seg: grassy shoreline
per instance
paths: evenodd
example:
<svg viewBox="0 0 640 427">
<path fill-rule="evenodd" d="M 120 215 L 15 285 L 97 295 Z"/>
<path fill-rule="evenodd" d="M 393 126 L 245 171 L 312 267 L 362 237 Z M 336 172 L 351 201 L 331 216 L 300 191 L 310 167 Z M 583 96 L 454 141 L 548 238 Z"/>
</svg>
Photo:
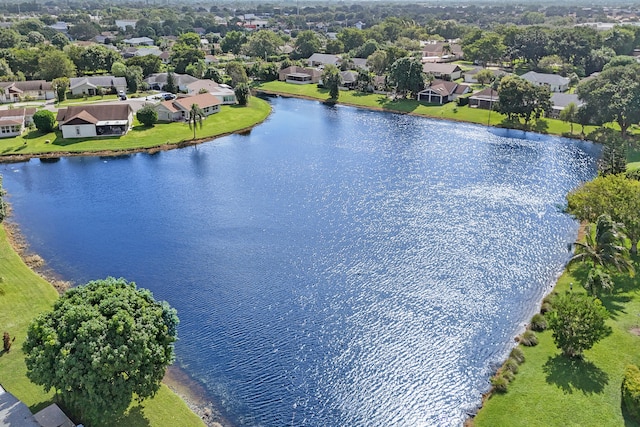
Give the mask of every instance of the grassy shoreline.
<svg viewBox="0 0 640 427">
<path fill-rule="evenodd" d="M 186 123 L 180 122 L 158 124 L 152 127 L 146 127 L 136 123 L 128 133 L 122 137 L 63 139 L 60 131 L 43 134 L 35 130 L 17 137 L 0 139 L 0 162 L 14 162 L 27 160 L 31 158 L 56 158 L 66 156 L 94 156 L 121 155 L 142 152 L 157 152 L 197 144 L 234 133 L 245 132 L 266 120 L 271 111 L 269 102 L 252 96 L 247 107 L 237 106 L 223 106 L 220 112 L 206 118 L 196 130 L 196 139 L 193 138 L 193 131 Z"/>
<path fill-rule="evenodd" d="M 0 228 L 0 255 L 3 265 L 0 287 L 0 325 L 15 339 L 10 352 L 0 354 L 0 381 L 3 387 L 25 403 L 34 413 L 54 402 L 54 392 L 45 393 L 43 388 L 30 382 L 26 376 L 26 366 L 24 362 L 24 354 L 21 349 L 29 323 L 40 313 L 50 309 L 58 297 L 58 293 L 51 284 L 28 267 L 11 243 L 7 227 L 3 224 Z M 104 426 L 117 425 L 157 427 L 171 425 L 179 425 L 187 427 L 201 427 L 206 424 L 194 413 L 180 397 L 163 384 L 154 398 L 145 400 L 141 406 L 133 404 L 124 415 L 116 420 L 104 419 Z"/>
</svg>

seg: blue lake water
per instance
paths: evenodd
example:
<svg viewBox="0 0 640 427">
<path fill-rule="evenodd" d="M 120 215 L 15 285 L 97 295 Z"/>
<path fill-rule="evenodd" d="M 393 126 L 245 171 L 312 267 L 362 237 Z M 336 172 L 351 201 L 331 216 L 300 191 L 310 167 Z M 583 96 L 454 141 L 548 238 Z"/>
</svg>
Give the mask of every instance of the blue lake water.
<svg viewBox="0 0 640 427">
<path fill-rule="evenodd" d="M 126 277 L 178 309 L 181 321 L 177 348 L 178 364 L 203 385 L 233 423 L 245 426 L 456 426 L 478 406 L 493 369 L 510 350 L 513 340 L 556 279 L 569 255 L 567 245 L 576 238 L 577 223 L 561 212 L 566 192 L 594 176 L 598 148 L 590 143 L 458 123 L 324 105 L 313 101 L 275 98 L 272 117 L 247 135 L 234 135 L 186 149 L 114 158 L 65 158 L 55 163 L 31 162 L 0 166 L 15 216 L 33 249 L 62 277 L 80 283 L 107 276 Z"/>
</svg>

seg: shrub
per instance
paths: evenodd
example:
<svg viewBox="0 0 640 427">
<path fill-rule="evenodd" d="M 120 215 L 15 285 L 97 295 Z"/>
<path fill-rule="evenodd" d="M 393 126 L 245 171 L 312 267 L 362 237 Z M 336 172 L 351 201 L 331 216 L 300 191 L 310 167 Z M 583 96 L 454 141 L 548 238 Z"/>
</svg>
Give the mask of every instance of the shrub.
<svg viewBox="0 0 640 427">
<path fill-rule="evenodd" d="M 542 306 L 541 304 L 540 313 L 543 314 L 544 314 L 551 311 L 552 310 L 552 306 L 551 303 L 547 302 L 543 302 Z"/>
<path fill-rule="evenodd" d="M 501 393 L 506 393 L 507 391 L 509 382 L 502 374 L 498 373 L 491 378 L 490 381 L 494 391 Z"/>
<path fill-rule="evenodd" d="M 503 366 L 503 371 L 509 371 L 514 374 L 517 374 L 518 370 L 518 362 L 514 359 L 511 358 L 507 359 Z"/>
<path fill-rule="evenodd" d="M 140 123 L 146 126 L 152 126 L 156 123 L 158 119 L 158 115 L 156 110 L 150 105 L 146 105 L 136 112 L 136 117 Z"/>
<path fill-rule="evenodd" d="M 640 421 L 640 369 L 635 365 L 627 365 L 626 368 L 621 390 L 622 394 L 622 402 L 623 406 L 627 411 L 635 420 Z"/>
<path fill-rule="evenodd" d="M 512 349 L 510 353 L 509 358 L 513 359 L 519 363 L 520 364 L 524 363 L 525 359 L 524 353 L 522 349 L 520 347 L 516 347 Z"/>
<path fill-rule="evenodd" d="M 51 111 L 47 110 L 40 110 L 33 114 L 33 122 L 38 130 L 41 132 L 46 133 L 53 131 L 55 123 L 55 115 Z"/>
<path fill-rule="evenodd" d="M 531 329 L 534 331 L 544 331 L 548 326 L 546 319 L 543 314 L 535 314 L 531 320 Z"/>
<path fill-rule="evenodd" d="M 239 83 L 236 87 L 234 91 L 239 105 L 244 106 L 248 104 L 250 96 L 250 89 L 247 83 Z"/>
<path fill-rule="evenodd" d="M 520 340 L 521 343 L 526 346 L 536 346 L 538 343 L 538 339 L 535 333 L 536 332 L 530 331 L 532 330 L 527 330 L 521 335 Z"/>
</svg>

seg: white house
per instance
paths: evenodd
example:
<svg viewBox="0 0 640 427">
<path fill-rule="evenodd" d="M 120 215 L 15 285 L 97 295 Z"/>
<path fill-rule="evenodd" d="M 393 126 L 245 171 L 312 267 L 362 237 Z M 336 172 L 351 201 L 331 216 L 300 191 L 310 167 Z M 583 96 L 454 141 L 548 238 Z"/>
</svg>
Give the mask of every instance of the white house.
<svg viewBox="0 0 640 427">
<path fill-rule="evenodd" d="M 167 83 L 168 73 L 154 73 L 147 77 L 144 81 L 148 84 L 150 89 L 157 90 L 163 90 L 163 88 Z M 197 78 L 187 74 L 183 74 L 173 73 L 174 83 L 178 90 L 182 92 L 187 92 L 187 85 L 195 82 L 199 80 Z"/>
<path fill-rule="evenodd" d="M 438 63 L 428 62 L 423 64 L 423 72 L 428 74 L 432 74 L 435 78 L 440 79 L 448 80 L 452 81 L 460 78 L 462 74 L 462 70 L 457 64 L 449 63 Z"/>
<path fill-rule="evenodd" d="M 138 21 L 136 20 L 129 20 L 123 19 L 125 20 L 115 20 L 115 25 L 119 27 L 122 31 L 126 30 L 126 27 L 129 26 L 135 28 L 136 25 Z"/>
<path fill-rule="evenodd" d="M 127 88 L 126 80 L 124 77 L 104 76 L 92 76 L 90 77 L 84 77 L 70 78 L 70 90 L 73 95 L 90 95 L 88 96 L 98 95 L 98 88 L 102 87 L 103 88 L 114 93 L 118 93 L 120 91 L 126 92 Z"/>
<path fill-rule="evenodd" d="M 539 73 L 532 71 L 530 71 L 520 76 L 521 78 L 528 81 L 533 84 L 537 86 L 541 86 L 545 85 L 548 86 L 551 92 L 564 92 L 568 90 L 570 82 L 570 79 L 556 74 L 551 74 Z"/>
<path fill-rule="evenodd" d="M 123 42 L 131 46 L 141 46 L 139 45 L 153 46 L 154 44 L 154 40 L 148 37 L 135 37 L 137 38 L 124 39 Z"/>
<path fill-rule="evenodd" d="M 307 60 L 309 66 L 315 67 L 322 66 L 330 64 L 334 65 L 338 65 L 342 59 L 336 55 L 331 54 L 313 53 Z"/>
<path fill-rule="evenodd" d="M 442 80 L 433 80 L 429 87 L 418 93 L 418 101 L 423 101 L 431 103 L 443 104 L 454 100 L 459 96 L 468 93 L 470 90 L 469 86 L 458 84 L 454 82 Z"/>
<path fill-rule="evenodd" d="M 36 112 L 36 108 L 14 108 L 16 109 L 0 110 L 0 138 L 19 136 L 32 121 L 33 114 Z"/>
<path fill-rule="evenodd" d="M 221 101 L 221 103 L 225 105 L 236 104 L 237 101 L 234 90 L 229 86 L 224 84 L 219 84 L 212 80 L 199 80 L 187 85 L 187 94 L 192 95 L 200 94 L 205 92 L 213 95 Z"/>
<path fill-rule="evenodd" d="M 130 105 L 125 103 L 111 103 L 107 104 L 100 104 L 72 106 L 58 110 L 57 119 L 61 131 L 64 138 L 83 138 L 101 136 L 121 136 L 127 133 L 131 127 L 133 122 L 133 111 Z"/>
<path fill-rule="evenodd" d="M 0 103 L 5 103 L 25 101 L 30 99 L 35 100 L 45 100 L 54 99 L 55 95 L 52 87 L 52 83 L 41 80 L 31 80 L 33 81 L 0 82 Z"/>
<path fill-rule="evenodd" d="M 155 107 L 158 114 L 158 120 L 163 121 L 176 121 L 185 120 L 189 117 L 189 113 L 193 104 L 196 104 L 202 111 L 205 117 L 220 111 L 220 105 L 223 103 L 216 97 L 209 93 L 205 93 L 193 96 L 182 97 L 169 101 L 162 102 Z"/>
</svg>

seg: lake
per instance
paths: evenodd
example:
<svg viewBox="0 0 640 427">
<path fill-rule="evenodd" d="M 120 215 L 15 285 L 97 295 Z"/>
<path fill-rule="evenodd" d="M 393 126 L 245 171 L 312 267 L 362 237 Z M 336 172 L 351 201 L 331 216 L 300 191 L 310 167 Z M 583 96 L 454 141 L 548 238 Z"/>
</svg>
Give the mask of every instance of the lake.
<svg viewBox="0 0 640 427">
<path fill-rule="evenodd" d="M 304 100 L 272 98 L 272 117 L 246 135 L 234 135 L 180 150 L 106 158 L 78 157 L 0 165 L 14 214 L 34 252 L 39 253 L 60 276 L 76 283 L 112 276 L 130 279 L 176 307 L 181 320 L 176 362 L 204 387 L 232 423 L 243 426 L 459 426 L 479 405 L 493 371 L 514 345 L 514 339 L 557 279 L 570 255 L 568 245 L 576 239 L 578 223 L 562 212 L 567 192 L 594 176 L 599 148 L 591 143 L 548 136 L 318 103 Z"/>
</svg>

